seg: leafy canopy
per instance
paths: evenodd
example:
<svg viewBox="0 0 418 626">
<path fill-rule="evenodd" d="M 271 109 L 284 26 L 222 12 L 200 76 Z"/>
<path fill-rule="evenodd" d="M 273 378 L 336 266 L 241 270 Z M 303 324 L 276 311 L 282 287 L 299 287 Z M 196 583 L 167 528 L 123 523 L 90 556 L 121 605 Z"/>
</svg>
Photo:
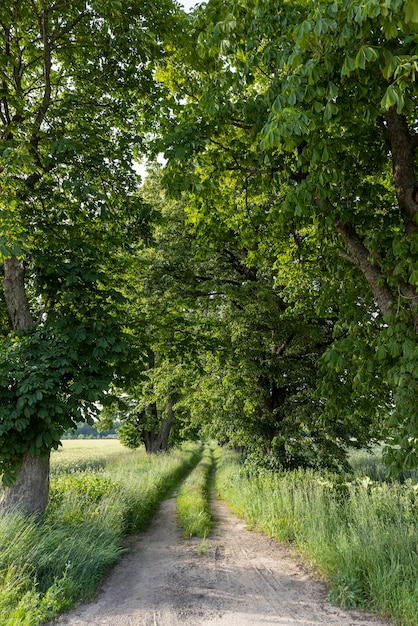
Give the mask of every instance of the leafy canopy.
<svg viewBox="0 0 418 626">
<path fill-rule="evenodd" d="M 138 177 L 133 166 L 135 155 L 142 150 L 143 123 L 153 101 L 160 97 L 152 75 L 152 61 L 163 54 L 163 37 L 172 30 L 175 11 L 171 2 L 162 2 L 157 9 L 152 2 L 95 0 L 91 1 L 55 2 L 48 0 L 24 0 L 0 5 L 0 258 L 4 280 L 0 301 L 1 342 L 0 349 L 0 471 L 4 471 L 3 481 L 11 482 L 24 454 L 47 456 L 51 447 L 56 447 L 63 432 L 82 418 L 91 421 L 115 376 L 122 376 L 130 337 L 123 315 L 122 296 L 117 282 L 121 251 L 146 232 L 149 211 L 137 193 Z M 13 308 L 18 300 L 27 308 L 26 327 L 16 327 Z M 22 279 L 19 285 L 8 270 L 12 260 Z"/>
<path fill-rule="evenodd" d="M 335 343 L 324 359 L 322 394 L 329 398 L 325 412 L 354 423 L 376 420 L 376 433 L 388 441 L 387 461 L 407 469 L 418 462 L 417 380 L 418 332 L 417 258 L 418 214 L 416 165 L 417 129 L 417 59 L 418 18 L 416 4 L 409 0 L 296 2 L 239 0 L 227 4 L 216 1 L 196 10 L 189 18 L 189 46 L 161 67 L 159 77 L 171 91 L 164 120 L 165 138 L 156 147 L 164 150 L 168 163 L 165 182 L 174 194 L 186 189 L 191 195 L 188 211 L 192 220 L 205 226 L 217 242 L 217 225 L 226 223 L 245 252 L 248 265 L 275 255 L 272 265 L 289 309 L 307 316 L 313 309 L 334 319 Z"/>
</svg>

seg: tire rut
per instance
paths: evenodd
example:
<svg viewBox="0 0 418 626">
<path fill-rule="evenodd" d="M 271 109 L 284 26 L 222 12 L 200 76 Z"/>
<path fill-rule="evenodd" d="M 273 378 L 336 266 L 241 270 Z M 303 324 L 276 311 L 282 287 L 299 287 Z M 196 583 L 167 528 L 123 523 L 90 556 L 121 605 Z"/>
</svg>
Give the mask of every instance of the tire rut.
<svg viewBox="0 0 418 626">
<path fill-rule="evenodd" d="M 390 623 L 356 611 L 345 611 L 328 603 L 326 586 L 312 578 L 301 563 L 291 555 L 289 548 L 256 532 L 247 530 L 244 522 L 231 513 L 224 503 L 214 499 L 213 510 L 217 521 L 213 535 L 203 542 L 199 539 L 183 539 L 175 521 L 175 501 L 172 497 L 164 502 L 147 532 L 130 539 L 128 554 L 114 567 L 95 600 L 61 616 L 55 623 L 68 626 L 198 626 L 259 626 L 267 624 L 285 626 L 386 626 Z"/>
</svg>

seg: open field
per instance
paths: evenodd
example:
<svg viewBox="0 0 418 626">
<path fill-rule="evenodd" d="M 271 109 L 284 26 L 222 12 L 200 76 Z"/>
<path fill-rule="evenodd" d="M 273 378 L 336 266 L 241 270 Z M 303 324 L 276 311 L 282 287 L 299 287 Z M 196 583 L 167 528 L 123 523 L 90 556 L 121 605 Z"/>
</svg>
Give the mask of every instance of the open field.
<svg viewBox="0 0 418 626">
<path fill-rule="evenodd" d="M 385 482 L 383 481 L 394 482 L 404 482 L 409 480 L 413 483 L 418 483 L 418 469 L 409 471 L 403 470 L 398 477 L 390 479 L 388 469 L 381 461 L 383 445 L 376 445 L 370 450 L 352 450 L 349 456 L 349 461 L 355 476 L 362 477 L 367 476 L 374 481 Z"/>
<path fill-rule="evenodd" d="M 51 452 L 51 476 L 61 473 L 66 472 L 82 471 L 85 469 L 101 469 L 122 455 L 130 454 L 117 439 L 68 439 L 62 441 L 62 446 L 57 450 Z"/>
</svg>

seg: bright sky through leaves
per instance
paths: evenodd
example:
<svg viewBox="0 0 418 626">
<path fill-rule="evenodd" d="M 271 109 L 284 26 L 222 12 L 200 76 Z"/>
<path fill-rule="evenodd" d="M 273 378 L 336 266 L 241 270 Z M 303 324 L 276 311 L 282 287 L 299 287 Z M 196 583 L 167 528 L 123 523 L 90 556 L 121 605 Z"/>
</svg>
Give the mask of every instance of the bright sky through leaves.
<svg viewBox="0 0 418 626">
<path fill-rule="evenodd" d="M 187 11 L 191 9 L 198 4 L 199 4 L 198 0 L 181 0 L 183 1 L 179 1 L 179 2 Z"/>
</svg>

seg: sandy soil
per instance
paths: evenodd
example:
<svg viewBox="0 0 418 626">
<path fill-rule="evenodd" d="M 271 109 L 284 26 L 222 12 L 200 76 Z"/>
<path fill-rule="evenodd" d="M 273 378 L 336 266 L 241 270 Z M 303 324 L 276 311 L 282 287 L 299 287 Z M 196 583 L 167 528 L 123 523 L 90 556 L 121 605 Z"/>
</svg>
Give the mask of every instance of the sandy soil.
<svg viewBox="0 0 418 626">
<path fill-rule="evenodd" d="M 171 499 L 165 501 L 148 531 L 131 539 L 128 553 L 114 568 L 94 602 L 82 605 L 61 617 L 55 624 L 71 626 L 174 626 L 180 624 L 192 626 L 256 626 L 270 624 L 286 626 L 386 626 L 390 623 L 353 611 L 344 611 L 326 602 L 326 586 L 314 580 L 299 561 L 292 557 L 288 548 L 255 532 L 246 530 L 245 524 L 230 512 L 226 505 L 219 501 L 213 502 L 217 523 L 213 535 L 204 543 L 199 539 L 183 540 L 175 523 L 175 500 Z"/>
</svg>

